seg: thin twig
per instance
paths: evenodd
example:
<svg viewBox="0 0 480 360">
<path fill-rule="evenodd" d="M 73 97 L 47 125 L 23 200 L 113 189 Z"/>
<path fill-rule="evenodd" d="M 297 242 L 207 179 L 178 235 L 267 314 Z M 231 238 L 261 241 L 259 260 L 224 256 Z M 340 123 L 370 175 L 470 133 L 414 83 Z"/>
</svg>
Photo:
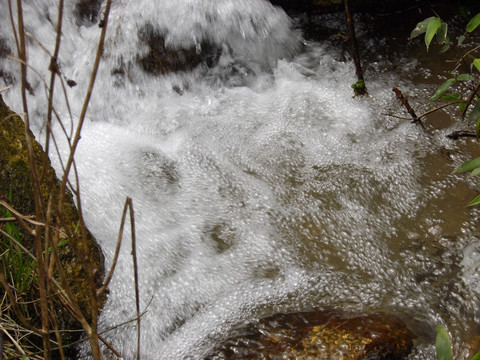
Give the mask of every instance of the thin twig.
<svg viewBox="0 0 480 360">
<path fill-rule="evenodd" d="M 402 103 L 406 109 L 409 114 L 410 114 L 412 118 L 414 123 L 420 124 L 424 129 L 425 127 L 418 117 L 413 109 L 410 105 L 407 98 L 406 98 L 398 88 L 394 87 L 392 90 L 394 91 L 397 97 Z"/>
<path fill-rule="evenodd" d="M 468 99 L 467 99 L 465 107 L 462 113 L 462 118 L 465 117 L 468 107 L 471 105 L 475 97 L 480 90 L 480 81 L 479 81 L 472 92 Z"/>
<path fill-rule="evenodd" d="M 24 215 L 17 211 L 6 201 L 4 196 L 0 194 L 0 205 L 4 207 L 11 212 L 14 217 L 16 221 L 20 222 L 23 228 L 33 236 L 34 232 L 31 229 L 26 223 L 29 223 L 35 226 L 45 227 L 47 223 L 34 220 L 35 216 L 28 216 Z M 57 231 L 61 232 L 63 236 L 67 237 L 67 235 L 61 228 L 56 228 Z M 7 221 L 1 218 L 0 221 L 2 220 Z M 7 218 L 10 219 L 12 218 Z"/>
<path fill-rule="evenodd" d="M 61 206 L 64 200 L 63 191 L 65 188 L 67 179 L 80 138 L 80 134 L 82 129 L 86 114 L 90 99 L 93 91 L 93 87 L 95 82 L 98 69 L 103 51 L 103 47 L 108 23 L 108 18 L 110 10 L 111 4 L 111 0 L 107 0 L 104 16 L 104 21 L 101 34 L 96 56 L 93 69 L 92 70 L 90 81 L 86 96 L 78 122 L 76 132 L 73 140 L 72 147 L 66 166 L 64 178 L 62 182 L 62 191 L 60 201 Z"/>
<path fill-rule="evenodd" d="M 27 255 L 33 260 L 36 261 L 36 257 L 27 249 L 16 239 L 6 232 L 1 229 L 0 230 L 0 234 L 1 234 L 6 237 L 10 240 L 18 247 Z"/>
<path fill-rule="evenodd" d="M 465 59 L 468 55 L 477 50 L 480 49 L 480 45 L 479 45 L 474 48 L 470 50 L 464 54 L 462 54 L 461 58 L 458 60 L 453 71 L 455 71 L 459 68 L 461 63 L 464 62 L 465 67 L 468 69 L 468 65 L 466 64 L 465 63 Z"/>
<path fill-rule="evenodd" d="M 355 95 L 366 95 L 367 91 L 365 85 L 363 75 L 358 47 L 356 39 L 355 28 L 353 18 L 351 14 L 351 11 L 348 0 L 344 0 L 344 4 L 346 19 L 346 23 L 348 35 L 348 39 L 350 44 L 351 54 L 354 61 L 356 71 L 357 81 L 358 86 L 354 86 Z"/>
<path fill-rule="evenodd" d="M 77 126 L 76 132 L 72 144 L 70 153 L 66 165 L 62 181 L 60 194 L 58 202 L 58 207 L 62 210 L 65 198 L 66 186 L 68 181 L 70 170 L 74 161 L 74 156 L 80 139 L 80 135 L 86 115 L 87 110 L 92 93 L 101 58 L 102 56 L 108 21 L 111 4 L 111 0 L 107 0 L 104 15 L 104 19 L 96 56 L 90 79 L 89 85 Z M 92 319 L 89 327 L 85 329 L 89 339 L 90 346 L 92 350 L 93 357 L 97 360 L 101 357 L 101 353 L 98 342 L 97 325 L 98 300 L 97 295 L 97 291 L 95 281 L 95 275 L 90 257 L 88 257 L 88 249 L 86 233 L 81 208 L 81 202 L 79 201 L 77 203 L 79 217 L 81 224 L 80 228 L 84 255 L 80 257 L 84 265 L 91 291 L 89 299 L 91 316 Z M 78 201 L 80 196 L 79 191 L 76 192 Z M 90 266 L 86 266 L 88 262 Z"/>
<path fill-rule="evenodd" d="M 140 305 L 139 287 L 138 284 L 139 283 L 138 276 L 138 268 L 136 250 L 135 222 L 134 215 L 133 203 L 132 199 L 128 197 L 127 200 L 129 204 L 130 212 L 131 235 L 132 243 L 132 252 L 134 271 L 135 295 L 136 304 L 137 322 L 137 360 L 140 360 L 140 350 L 141 328 Z"/>
<path fill-rule="evenodd" d="M 0 329 L 9 339 L 14 346 L 22 355 L 26 355 L 25 351 L 22 348 L 18 343 L 2 325 L 1 323 L 0 325 Z M 0 348 L 0 352 L 4 350 Z M 1 360 L 1 352 L 0 354 L 0 360 Z"/>
<path fill-rule="evenodd" d="M 51 61 L 49 69 L 51 71 L 51 75 L 48 100 L 47 119 L 47 125 L 46 138 L 45 151 L 48 155 L 49 149 L 49 145 L 51 129 L 51 125 L 53 104 L 53 95 L 54 91 L 55 77 L 59 72 L 57 60 L 60 47 L 61 35 L 62 24 L 63 16 L 63 6 L 64 2 L 63 0 L 59 0 L 58 11 L 58 15 L 56 37 L 55 48 L 54 53 L 51 58 Z"/>
<path fill-rule="evenodd" d="M 57 344 L 58 350 L 60 354 L 60 359 L 65 360 L 65 356 L 64 351 L 62 338 L 59 331 L 57 317 L 55 316 L 55 312 L 53 308 L 53 304 L 51 302 L 50 304 L 50 310 L 52 314 L 51 319 L 52 319 L 53 327 L 56 339 L 57 339 Z"/>
<path fill-rule="evenodd" d="M 98 333 L 99 336 L 103 335 L 111 331 L 131 323 L 137 321 L 137 317 L 130 319 L 108 328 Z M 88 337 L 85 337 L 65 345 L 64 344 L 64 348 L 66 348 L 74 346 L 84 342 L 88 341 Z M 140 315 L 140 317 L 142 317 L 148 312 L 148 308 L 149 308 L 153 300 L 153 297 L 151 297 L 148 303 L 145 308 Z M 55 348 L 51 349 L 54 350 L 58 350 Z"/>
<path fill-rule="evenodd" d="M 101 287 L 97 291 L 97 296 L 100 297 L 107 291 L 110 282 L 113 276 L 118 259 L 119 254 L 122 240 L 128 207 L 128 197 L 124 205 L 120 226 L 118 234 L 116 247 L 111 267 L 109 272 Z"/>
<path fill-rule="evenodd" d="M 15 297 L 7 281 L 4 273 L 2 268 L 0 266 L 0 281 L 2 284 L 8 297 L 15 314 L 22 324 L 28 329 L 42 336 L 48 336 L 48 332 L 46 335 L 43 330 L 44 329 L 39 329 L 35 327 L 23 316 L 22 312 L 19 307 Z"/>
<path fill-rule="evenodd" d="M 465 131 L 466 130 L 462 130 L 460 131 L 456 131 L 446 136 L 449 138 L 453 140 L 457 140 L 461 137 L 471 137 L 476 138 L 477 136 L 475 132 Z"/>
<path fill-rule="evenodd" d="M 108 348 L 109 349 L 114 353 L 117 358 L 122 358 L 121 354 L 112 346 L 112 344 L 105 339 L 100 335 L 98 336 L 101 342 L 102 341 Z"/>
<path fill-rule="evenodd" d="M 0 93 L 2 93 L 6 91 L 12 87 L 12 85 L 2 88 L 0 88 Z"/>
<path fill-rule="evenodd" d="M 11 0 L 8 1 L 9 8 L 9 12 L 11 24 L 11 27 L 14 35 L 17 51 L 18 49 L 18 54 L 20 51 L 20 46 L 17 33 L 16 31 L 16 27 L 14 22 L 14 18 L 12 8 Z"/>
<path fill-rule="evenodd" d="M 449 106 L 460 103 L 465 103 L 465 100 L 461 99 L 459 100 L 457 100 L 446 103 L 434 108 L 427 111 L 418 116 L 418 119 L 420 119 L 432 113 Z"/>
<path fill-rule="evenodd" d="M 42 206 L 41 191 L 33 149 L 33 135 L 30 130 L 29 114 L 26 94 L 27 86 L 27 60 L 25 34 L 25 30 L 23 16 L 22 0 L 17 0 L 17 15 L 19 39 L 18 56 L 22 61 L 20 65 L 21 67 L 21 90 L 23 109 L 25 114 L 24 119 L 25 138 L 26 142 L 29 167 L 33 189 L 35 206 L 35 214 L 37 219 L 44 219 Z M 40 297 L 40 304 L 42 328 L 41 333 L 43 341 L 44 351 L 44 356 L 47 360 L 51 358 L 49 330 L 48 307 L 48 288 L 43 267 L 42 250 L 42 239 L 40 235 L 40 229 L 36 224 L 34 232 L 34 239 L 35 251 L 37 259 L 36 265 L 37 265 L 38 282 Z M 7 293 L 10 289 L 1 271 L 2 277 L 2 283 L 5 281 Z M 20 311 L 18 315 L 23 316 Z M 11 19 L 12 25 L 15 22 Z"/>
</svg>

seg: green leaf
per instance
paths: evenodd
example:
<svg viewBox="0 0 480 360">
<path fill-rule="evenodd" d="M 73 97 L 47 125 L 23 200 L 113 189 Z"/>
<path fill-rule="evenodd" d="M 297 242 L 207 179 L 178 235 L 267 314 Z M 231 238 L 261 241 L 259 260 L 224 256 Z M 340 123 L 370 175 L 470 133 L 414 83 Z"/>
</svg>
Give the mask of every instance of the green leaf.
<svg viewBox="0 0 480 360">
<path fill-rule="evenodd" d="M 467 25 L 466 28 L 467 31 L 470 32 L 474 31 L 480 24 L 480 13 L 479 13 L 471 19 Z"/>
<path fill-rule="evenodd" d="M 451 347 L 449 336 L 446 328 L 439 324 L 437 327 L 436 342 L 436 346 L 437 360 L 452 360 L 453 357 Z"/>
<path fill-rule="evenodd" d="M 480 59 L 474 59 L 473 61 L 473 65 L 476 67 L 479 72 L 480 70 Z"/>
<path fill-rule="evenodd" d="M 466 38 L 464 35 L 460 35 L 462 36 L 459 36 L 457 45 L 460 46 Z"/>
<path fill-rule="evenodd" d="M 460 111 L 461 112 L 463 113 L 466 107 L 466 103 L 464 102 L 458 104 Z"/>
<path fill-rule="evenodd" d="M 454 170 L 454 172 L 460 172 L 471 171 L 475 169 L 480 167 L 480 157 L 478 157 L 465 163 L 461 165 L 461 166 Z"/>
<path fill-rule="evenodd" d="M 441 85 L 436 91 L 434 95 L 430 100 L 431 101 L 435 101 L 439 99 L 456 81 L 456 79 L 454 78 L 450 78 Z"/>
<path fill-rule="evenodd" d="M 453 94 L 448 94 L 442 97 L 441 98 L 442 101 L 448 102 L 455 101 L 460 99 L 460 94 L 458 93 L 451 93 Z"/>
<path fill-rule="evenodd" d="M 469 74 L 461 74 L 457 76 L 457 80 L 460 81 L 474 81 L 475 79 L 476 78 Z"/>
<path fill-rule="evenodd" d="M 467 206 L 471 206 L 476 205 L 480 203 L 480 195 L 476 197 L 473 200 L 467 204 Z M 477 353 L 476 357 L 478 355 Z"/>
<path fill-rule="evenodd" d="M 410 40 L 426 32 L 426 31 L 428 24 L 436 17 L 430 17 L 418 23 L 412 32 L 410 36 Z"/>
<path fill-rule="evenodd" d="M 478 122 L 480 118 L 480 101 L 478 101 L 475 105 L 475 106 L 470 115 L 470 116 L 469 120 L 472 122 L 477 122 L 477 127 L 479 126 Z M 478 139 L 478 136 L 477 137 Z"/>
<path fill-rule="evenodd" d="M 480 351 L 475 355 L 474 356 L 471 360 L 480 360 Z"/>
<path fill-rule="evenodd" d="M 441 22 L 441 24 L 437 31 L 436 32 L 436 39 L 438 44 L 443 44 L 447 41 L 448 35 L 447 37 L 448 26 L 445 22 Z"/>
<path fill-rule="evenodd" d="M 427 47 L 427 52 L 433 38 L 439 29 L 441 27 L 442 23 L 441 19 L 439 17 L 435 17 L 434 19 L 429 22 L 426 29 L 425 38 L 425 43 Z"/>
<path fill-rule="evenodd" d="M 446 43 L 441 49 L 439 52 L 439 54 L 443 54 L 444 53 L 450 49 L 450 44 Z"/>
<path fill-rule="evenodd" d="M 475 131 L 477 140 L 479 139 L 480 135 L 480 120 L 478 121 L 477 121 L 476 125 L 476 129 Z"/>
<path fill-rule="evenodd" d="M 480 173 L 480 168 L 477 168 L 473 170 L 472 171 L 468 176 L 468 178 L 479 175 Z"/>
</svg>

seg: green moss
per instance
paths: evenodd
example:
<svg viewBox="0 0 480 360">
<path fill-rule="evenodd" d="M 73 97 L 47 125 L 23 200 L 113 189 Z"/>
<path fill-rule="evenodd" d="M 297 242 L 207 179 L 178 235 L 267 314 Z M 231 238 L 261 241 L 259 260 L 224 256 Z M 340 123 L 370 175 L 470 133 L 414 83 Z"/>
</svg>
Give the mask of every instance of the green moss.
<svg viewBox="0 0 480 360">
<path fill-rule="evenodd" d="M 40 178 L 42 209 L 47 209 L 48 199 L 52 197 L 52 211 L 53 219 L 63 219 L 62 224 L 66 234 L 70 234 L 74 239 L 59 239 L 64 245 L 59 247 L 61 261 L 67 275 L 75 297 L 88 320 L 89 314 L 89 300 L 90 292 L 86 274 L 83 268 L 81 259 L 77 258 L 73 244 L 81 245 L 81 236 L 77 230 L 79 222 L 78 213 L 73 201 L 71 193 L 67 192 L 63 209 L 58 209 L 58 200 L 61 190 L 61 186 L 47 156 L 38 142 L 33 140 L 34 158 Z M 7 199 L 10 189 L 13 194 L 11 204 L 16 210 L 25 215 L 35 215 L 35 204 L 28 157 L 28 152 L 25 138 L 25 125 L 21 118 L 13 113 L 3 101 L 0 94 L 0 195 Z M 101 282 L 104 272 L 103 255 L 92 235 L 87 233 L 89 257 L 93 262 L 97 277 L 97 285 Z M 74 320 L 64 316 L 60 321 L 65 327 L 70 329 L 79 327 Z M 24 245 L 29 249 L 33 249 L 33 239 L 24 233 Z M 59 313 L 68 314 L 64 309 L 59 309 Z M 30 131 L 30 136 L 34 136 Z"/>
</svg>

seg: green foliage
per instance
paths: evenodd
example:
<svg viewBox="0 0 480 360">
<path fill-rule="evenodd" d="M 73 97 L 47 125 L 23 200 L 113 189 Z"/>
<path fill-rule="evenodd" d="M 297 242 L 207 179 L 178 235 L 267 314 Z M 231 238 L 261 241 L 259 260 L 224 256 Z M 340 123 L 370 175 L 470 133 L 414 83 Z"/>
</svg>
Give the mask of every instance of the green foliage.
<svg viewBox="0 0 480 360">
<path fill-rule="evenodd" d="M 445 327 L 439 324 L 437 327 L 436 340 L 436 352 L 438 360 L 452 360 L 453 356 L 452 353 L 450 340 L 449 335 Z"/>
<path fill-rule="evenodd" d="M 471 359 L 474 360 L 480 360 L 480 350 L 479 353 L 478 351 L 476 355 L 473 355 L 475 356 Z"/>
<path fill-rule="evenodd" d="M 436 17 L 435 16 L 427 25 L 427 26 L 425 34 L 425 42 L 428 51 L 428 49 L 432 40 L 437 33 L 438 32 L 437 40 L 442 38 L 441 32 L 442 34 L 443 32 L 445 36 L 447 32 L 442 31 L 442 22 L 440 18 Z"/>
<path fill-rule="evenodd" d="M 450 48 L 450 39 L 448 35 L 448 25 L 437 16 L 428 18 L 418 23 L 410 35 L 411 40 L 425 33 L 425 43 L 428 50 L 434 38 L 438 44 L 443 46 L 439 52 L 442 53 L 446 51 Z M 470 59 L 471 65 L 468 73 L 461 74 L 457 76 L 452 74 L 453 77 L 445 81 L 436 91 L 430 101 L 453 101 L 458 102 L 461 98 L 458 93 L 444 94 L 453 87 L 452 86 L 458 82 L 479 81 L 480 65 L 480 58 L 476 58 L 470 54 L 461 57 L 465 60 Z M 480 24 L 480 12 L 470 20 L 466 27 L 465 33 L 459 36 L 457 42 L 457 48 L 465 41 L 467 33 L 473 32 Z M 477 122 L 480 118 L 480 108 L 475 111 L 475 107 L 470 117 L 470 122 Z M 459 105 L 463 114 L 466 105 Z M 479 99 L 474 98 L 475 102 Z M 474 73 L 474 69 L 478 70 Z"/>
<path fill-rule="evenodd" d="M 461 166 L 454 170 L 454 172 L 470 172 L 469 177 L 476 176 L 480 174 L 480 157 L 478 157 L 465 163 L 461 165 Z M 480 203 L 480 195 L 479 195 L 469 202 L 467 206 L 471 206 L 476 205 Z M 479 130 L 479 128 L 477 125 L 477 135 Z"/>
<path fill-rule="evenodd" d="M 467 32 L 473 32 L 480 24 L 480 13 L 479 13 L 470 20 L 466 27 Z"/>
<path fill-rule="evenodd" d="M 418 23 L 412 32 L 410 36 L 410 40 L 411 40 L 416 37 L 425 33 L 427 29 L 428 24 L 436 18 L 434 17 L 430 17 Z"/>
<path fill-rule="evenodd" d="M 366 94 L 366 87 L 365 82 L 363 79 L 359 79 L 357 82 L 351 85 L 352 89 L 354 89 L 354 93 L 356 97 L 358 95 L 362 95 Z"/>
<path fill-rule="evenodd" d="M 475 170 L 475 169 L 480 168 L 480 157 L 478 157 L 465 163 L 453 171 L 456 172 L 463 172 Z"/>
<path fill-rule="evenodd" d="M 14 222 L 6 221 L 2 228 L 2 229 L 6 234 L 1 236 L 0 249 L 0 265 L 5 274 L 7 274 L 9 282 L 15 289 L 18 294 L 24 294 L 31 288 L 32 284 L 37 278 L 36 271 L 36 262 L 31 258 L 26 255 L 24 250 L 20 246 L 23 241 L 23 237 Z M 0 217 L 7 218 L 11 218 L 14 216 L 6 209 L 0 208 Z M 10 202 L 12 198 L 12 193 L 10 190 L 9 198 Z"/>
<path fill-rule="evenodd" d="M 431 101 L 435 101 L 439 99 L 452 85 L 456 83 L 457 80 L 454 78 L 450 78 L 441 85 L 436 91 L 434 95 L 430 100 Z"/>
<path fill-rule="evenodd" d="M 462 73 L 458 75 L 451 74 L 451 77 L 438 87 L 430 101 L 441 101 L 454 103 L 458 104 L 463 119 L 466 115 L 467 110 L 472 109 L 468 117 L 470 124 L 475 124 L 475 134 L 478 140 L 480 140 L 480 100 L 475 93 L 480 86 L 480 58 L 473 56 L 469 51 L 464 55 L 462 55 L 457 64 L 463 63 L 468 64 L 467 69 L 468 73 Z M 437 45 L 443 45 L 439 53 L 447 51 L 450 47 L 450 40 L 447 33 L 449 27 L 438 16 L 428 18 L 418 23 L 410 36 L 410 40 L 425 33 L 425 43 L 428 50 L 433 40 L 436 39 Z M 476 30 L 480 25 L 480 13 L 472 18 L 466 26 L 466 31 L 458 37 L 456 44 L 458 54 L 463 54 L 463 52 L 461 46 L 466 39 L 468 34 Z M 463 172 L 470 171 L 470 176 L 475 176 L 480 174 L 480 158 L 476 158 L 464 164 L 456 169 L 455 172 Z M 464 89 L 464 95 L 457 91 L 448 93 L 456 83 L 467 83 L 467 86 L 461 87 Z M 469 206 L 480 204 L 480 194 L 467 205 Z M 437 331 L 437 338 L 439 334 Z"/>
<path fill-rule="evenodd" d="M 476 127 L 477 129 L 476 134 L 477 132 L 477 140 L 480 136 L 479 135 L 478 129 L 480 125 L 480 120 L 479 122 L 480 116 L 480 102 L 477 101 L 476 105 L 475 106 L 470 115 L 470 120 L 472 123 L 475 122 L 477 123 Z"/>
<path fill-rule="evenodd" d="M 439 324 L 437 327 L 436 339 L 435 346 L 436 348 L 437 360 L 452 360 L 453 358 L 452 349 L 449 335 L 447 329 L 443 325 Z M 480 360 L 480 351 L 475 354 L 471 360 Z"/>
<path fill-rule="evenodd" d="M 463 73 L 456 76 L 452 74 L 452 77 L 446 80 L 436 91 L 430 100 L 431 102 L 439 100 L 447 102 L 455 102 L 459 104 L 459 108 L 463 116 L 467 105 L 467 100 L 463 103 L 461 94 L 457 92 L 447 93 L 458 82 L 474 82 L 479 81 L 480 65 L 480 58 L 476 58 L 468 54 L 470 56 L 464 56 L 465 61 L 468 57 L 471 61 L 471 65 L 469 69 L 469 73 Z M 418 23 L 410 36 L 410 40 L 425 33 L 425 43 L 428 50 L 434 38 L 438 44 L 443 46 L 440 51 L 440 53 L 447 51 L 450 47 L 450 39 L 448 35 L 448 25 L 438 17 L 430 17 Z M 466 28 L 466 32 L 459 37 L 457 43 L 458 48 L 466 38 L 467 33 L 474 31 L 480 25 L 480 13 L 471 19 Z M 478 105 L 478 99 L 474 97 L 468 105 L 473 104 L 474 106 L 472 113 L 470 115 L 469 120 L 473 123 L 480 121 L 480 105 Z M 477 131 L 477 137 L 480 137 L 480 131 Z M 478 71 L 474 72 L 475 68 Z M 480 124 L 477 124 L 478 129 Z"/>
<path fill-rule="evenodd" d="M 474 59 L 472 63 L 476 68 L 480 73 L 480 59 Z"/>
</svg>

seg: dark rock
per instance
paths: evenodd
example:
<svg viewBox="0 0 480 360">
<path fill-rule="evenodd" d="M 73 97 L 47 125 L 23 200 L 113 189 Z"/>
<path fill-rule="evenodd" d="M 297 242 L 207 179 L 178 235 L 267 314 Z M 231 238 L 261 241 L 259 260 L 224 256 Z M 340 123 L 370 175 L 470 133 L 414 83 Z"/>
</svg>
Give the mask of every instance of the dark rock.
<svg viewBox="0 0 480 360">
<path fill-rule="evenodd" d="M 165 40 L 166 34 L 147 25 L 140 31 L 139 36 L 142 41 L 147 45 L 149 49 L 148 53 L 139 59 L 139 63 L 146 72 L 156 75 L 167 74 L 173 72 L 179 72 L 192 70 L 199 65 L 203 63 L 210 67 L 217 63 L 220 52 L 213 46 L 204 42 L 199 45 L 198 48 L 194 45 L 188 48 L 172 48 L 166 45 Z"/>
<path fill-rule="evenodd" d="M 0 66 L 0 76 L 3 80 L 6 85 L 10 85 L 14 83 L 14 76 L 9 72 L 5 70 Z M 11 51 L 7 45 L 6 41 L 4 39 L 0 38 L 0 61 L 3 57 L 5 59 L 8 54 L 11 54 Z"/>
<path fill-rule="evenodd" d="M 414 336 L 402 321 L 396 316 L 383 314 L 353 315 L 331 310 L 324 310 L 286 314 L 277 314 L 264 319 L 242 331 L 242 335 L 230 339 L 222 346 L 209 359 L 341 359 L 347 360 L 374 359 L 405 359 L 412 350 Z"/>
<path fill-rule="evenodd" d="M 443 1 L 419 0 L 350 0 L 349 4 L 356 10 L 361 11 L 372 11 L 376 12 L 387 13 L 402 10 L 413 7 L 425 7 L 434 6 Z M 272 4 L 280 6 L 288 12 L 306 12 L 311 14 L 332 12 L 337 11 L 343 11 L 343 0 L 269 0 Z M 443 0 L 444 3 L 452 3 L 448 0 Z"/>
<path fill-rule="evenodd" d="M 75 4 L 73 14 L 75 18 L 77 26 L 83 25 L 90 26 L 98 22 L 98 16 L 101 6 L 102 0 L 80 0 Z"/>
</svg>

